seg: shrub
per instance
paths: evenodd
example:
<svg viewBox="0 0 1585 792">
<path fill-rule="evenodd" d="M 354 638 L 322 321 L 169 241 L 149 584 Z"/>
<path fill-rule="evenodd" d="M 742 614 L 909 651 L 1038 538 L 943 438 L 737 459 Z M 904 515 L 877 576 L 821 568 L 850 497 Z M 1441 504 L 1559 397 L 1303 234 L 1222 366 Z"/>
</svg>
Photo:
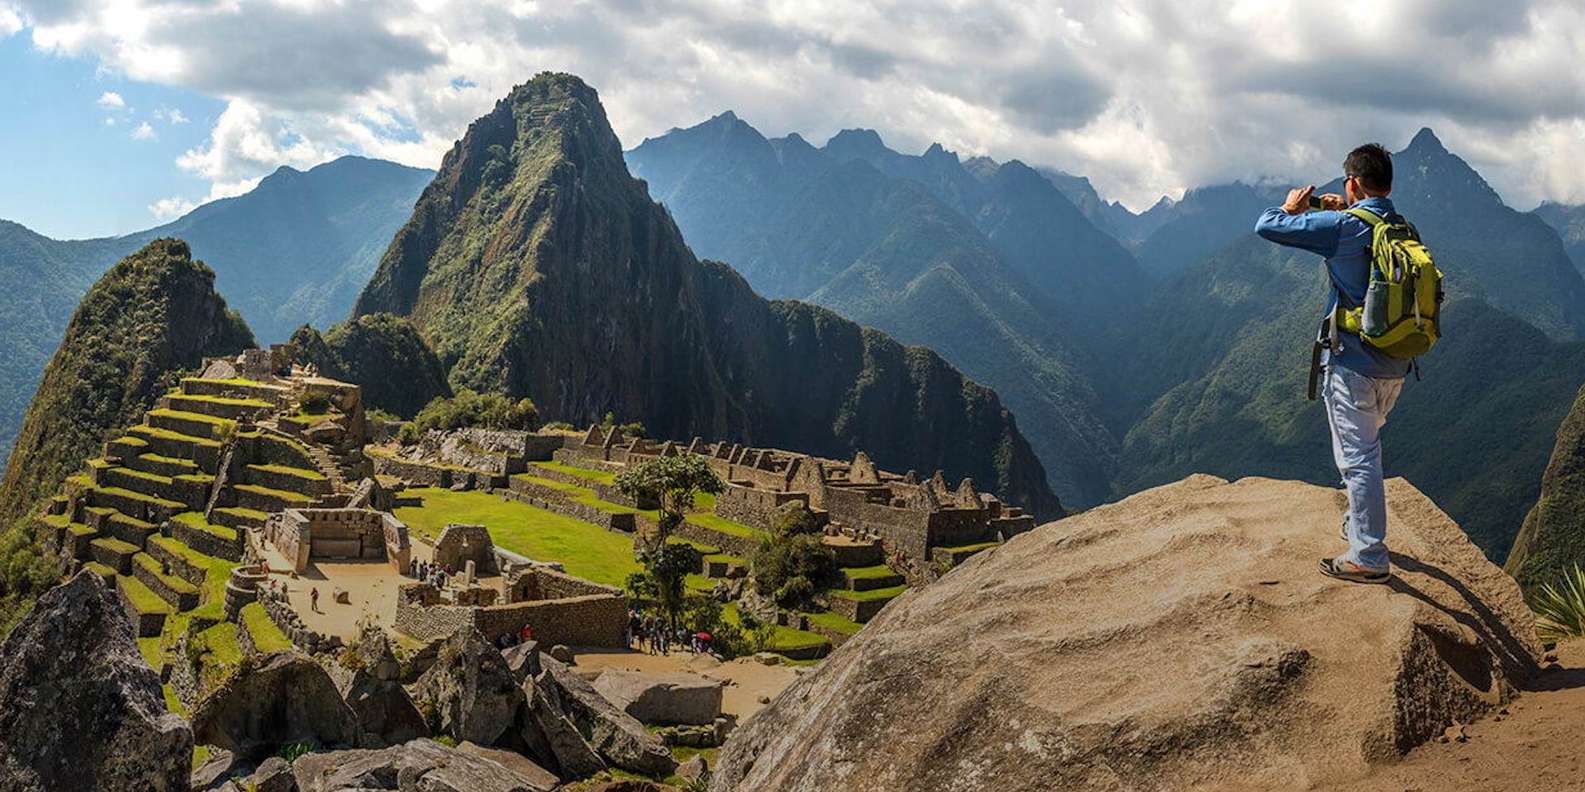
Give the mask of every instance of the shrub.
<svg viewBox="0 0 1585 792">
<path fill-rule="evenodd" d="M 800 502 L 790 502 L 778 508 L 772 518 L 772 530 L 775 535 L 782 535 L 814 534 L 819 530 L 812 512 Z"/>
<path fill-rule="evenodd" d="M 449 430 L 472 427 L 534 431 L 539 425 L 539 417 L 535 406 L 530 399 L 512 400 L 501 394 L 480 394 L 465 388 L 452 397 L 439 397 L 429 402 L 411 422 L 403 427 L 401 435 L 403 443 L 416 440 L 429 430 Z"/>
<path fill-rule="evenodd" d="M 763 541 L 750 560 L 750 577 L 758 593 L 784 608 L 795 609 L 807 607 L 818 590 L 831 584 L 837 579 L 838 569 L 835 553 L 823 544 L 819 536 L 800 533 L 778 533 Z"/>
<path fill-rule="evenodd" d="M 331 404 L 328 394 L 317 392 L 308 392 L 303 395 L 299 401 L 299 409 L 303 414 L 312 415 L 320 415 L 329 412 Z"/>
<path fill-rule="evenodd" d="M 1536 614 L 1537 634 L 1545 642 L 1555 642 L 1573 638 L 1585 637 L 1585 571 L 1576 565 L 1563 574 L 1562 579 L 1554 583 L 1544 585 L 1533 597 L 1532 608 Z"/>
</svg>

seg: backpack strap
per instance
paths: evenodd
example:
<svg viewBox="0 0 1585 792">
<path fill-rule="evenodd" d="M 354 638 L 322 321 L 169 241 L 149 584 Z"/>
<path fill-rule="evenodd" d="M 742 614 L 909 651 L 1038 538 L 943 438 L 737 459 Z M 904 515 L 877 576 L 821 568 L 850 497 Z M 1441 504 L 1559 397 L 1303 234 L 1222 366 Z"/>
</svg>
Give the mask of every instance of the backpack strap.
<svg viewBox="0 0 1585 792">
<path fill-rule="evenodd" d="M 1357 207 L 1353 207 L 1344 212 L 1366 223 L 1373 228 L 1387 221 L 1384 218 L 1368 210 Z"/>
</svg>

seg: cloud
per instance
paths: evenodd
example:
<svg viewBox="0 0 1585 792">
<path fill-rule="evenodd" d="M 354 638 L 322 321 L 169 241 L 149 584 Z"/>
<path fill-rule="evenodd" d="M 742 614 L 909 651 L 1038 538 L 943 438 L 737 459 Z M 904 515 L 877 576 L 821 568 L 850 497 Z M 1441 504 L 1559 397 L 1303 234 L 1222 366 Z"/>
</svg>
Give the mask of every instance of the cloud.
<svg viewBox="0 0 1585 792">
<path fill-rule="evenodd" d="M 19 15 L 13 9 L 4 6 L 0 6 L 0 39 L 6 38 L 19 32 L 23 27 L 23 23 Z"/>
<path fill-rule="evenodd" d="M 145 121 L 139 124 L 131 133 L 131 139 L 141 141 L 148 141 L 156 139 L 156 135 L 152 125 Z"/>
<path fill-rule="evenodd" d="M 196 208 L 196 203 L 179 197 L 168 197 L 157 201 L 147 207 L 151 214 L 157 222 L 164 223 L 184 215 Z"/>
<path fill-rule="evenodd" d="M 876 127 L 893 146 L 918 152 L 934 141 L 963 153 L 1020 159 L 1090 176 L 1102 193 L 1143 209 L 1158 196 L 1217 181 L 1326 177 L 1355 142 L 1373 139 L 1401 147 L 1420 126 L 1432 126 L 1517 206 L 1547 198 L 1585 200 L 1585 168 L 1547 168 L 1540 150 L 1564 163 L 1585 162 L 1585 36 L 1585 8 L 1575 0 L 1390 0 L 1365 6 L 1331 3 L 1272 4 L 1269 0 L 1076 0 L 1059 4 L 1018 0 L 912 0 L 589 0 L 573 3 L 491 0 L 391 0 L 351 3 L 216 3 L 191 0 L 25 0 L 14 26 L 28 23 L 36 47 L 63 55 L 91 57 L 114 75 L 193 90 L 227 101 L 206 142 L 181 157 L 182 167 L 208 178 L 217 193 L 253 182 L 282 164 L 305 165 L 349 151 L 432 167 L 469 124 L 516 84 L 544 69 L 572 71 L 599 89 L 618 134 L 627 145 L 730 108 L 770 135 L 797 131 L 818 142 L 844 126 Z"/>
<path fill-rule="evenodd" d="M 161 108 L 153 112 L 154 119 L 162 121 L 171 125 L 177 125 L 186 124 L 190 121 L 180 109 L 171 109 Z"/>
<path fill-rule="evenodd" d="M 97 105 L 102 108 L 108 110 L 118 110 L 126 108 L 126 104 L 123 98 L 119 93 L 107 91 L 101 94 L 97 101 Z"/>
</svg>

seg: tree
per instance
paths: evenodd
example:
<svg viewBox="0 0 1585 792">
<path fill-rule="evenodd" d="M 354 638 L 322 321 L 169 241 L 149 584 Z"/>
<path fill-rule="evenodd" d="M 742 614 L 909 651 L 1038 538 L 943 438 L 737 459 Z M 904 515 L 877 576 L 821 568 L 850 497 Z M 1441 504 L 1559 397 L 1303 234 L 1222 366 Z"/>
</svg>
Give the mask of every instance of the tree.
<svg viewBox="0 0 1585 792">
<path fill-rule="evenodd" d="M 724 490 L 724 483 L 703 457 L 693 454 L 665 456 L 627 467 L 614 478 L 614 485 L 618 491 L 637 500 L 653 500 L 659 503 L 658 528 L 652 533 L 635 537 L 635 554 L 649 581 L 628 580 L 630 584 L 637 583 L 662 606 L 673 628 L 684 597 L 684 578 L 694 567 L 694 551 L 686 545 L 669 541 L 676 528 L 682 524 L 697 495 L 702 493 L 717 494 Z"/>
<path fill-rule="evenodd" d="M 774 517 L 772 534 L 763 540 L 750 560 L 750 577 L 758 593 L 784 608 L 797 609 L 808 606 L 818 590 L 835 582 L 840 573 L 834 552 L 821 541 L 813 515 L 800 503 L 789 503 L 780 508 Z"/>
</svg>

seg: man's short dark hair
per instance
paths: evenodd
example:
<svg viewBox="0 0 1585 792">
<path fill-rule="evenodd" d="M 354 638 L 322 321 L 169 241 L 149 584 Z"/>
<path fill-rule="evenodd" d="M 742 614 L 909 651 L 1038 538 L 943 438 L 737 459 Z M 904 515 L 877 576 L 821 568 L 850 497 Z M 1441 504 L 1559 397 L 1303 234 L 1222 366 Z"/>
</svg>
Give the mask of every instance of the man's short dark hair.
<svg viewBox="0 0 1585 792">
<path fill-rule="evenodd" d="M 1392 189 L 1393 171 L 1391 155 L 1384 147 L 1377 143 L 1369 143 L 1356 148 L 1350 152 L 1343 165 L 1345 176 L 1357 177 L 1365 188 L 1374 191 L 1388 191 Z"/>
</svg>

